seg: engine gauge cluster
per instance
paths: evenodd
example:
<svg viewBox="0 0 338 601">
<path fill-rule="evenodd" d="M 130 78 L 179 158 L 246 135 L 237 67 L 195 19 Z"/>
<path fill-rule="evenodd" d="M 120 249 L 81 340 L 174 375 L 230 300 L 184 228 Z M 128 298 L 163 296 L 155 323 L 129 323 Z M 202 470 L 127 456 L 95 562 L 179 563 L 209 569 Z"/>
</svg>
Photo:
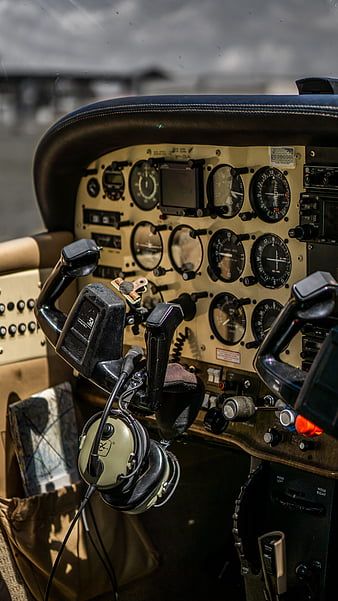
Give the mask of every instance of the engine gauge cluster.
<svg viewBox="0 0 338 601">
<path fill-rule="evenodd" d="M 151 308 L 161 301 L 170 301 L 187 292 L 196 299 L 196 315 L 188 324 L 195 344 L 185 344 L 184 352 L 189 359 L 253 372 L 255 350 L 262 341 L 288 298 L 292 284 L 306 275 L 307 254 L 304 244 L 287 233 L 299 223 L 299 200 L 303 190 L 303 170 L 305 162 L 305 147 L 294 146 L 294 163 L 273 164 L 273 157 L 290 157 L 290 152 L 273 152 L 269 146 L 237 147 L 178 144 L 157 144 L 122 148 L 97 159 L 88 168 L 79 188 L 76 210 L 76 235 L 81 238 L 87 232 L 89 237 L 100 241 L 102 247 L 100 265 L 95 277 L 107 278 L 110 273 L 123 273 L 125 278 L 146 277 L 150 282 L 143 299 L 144 306 Z M 301 349 L 299 344 L 287 359 L 298 366 Z M 135 344 L 134 335 L 127 327 L 125 344 Z"/>
</svg>

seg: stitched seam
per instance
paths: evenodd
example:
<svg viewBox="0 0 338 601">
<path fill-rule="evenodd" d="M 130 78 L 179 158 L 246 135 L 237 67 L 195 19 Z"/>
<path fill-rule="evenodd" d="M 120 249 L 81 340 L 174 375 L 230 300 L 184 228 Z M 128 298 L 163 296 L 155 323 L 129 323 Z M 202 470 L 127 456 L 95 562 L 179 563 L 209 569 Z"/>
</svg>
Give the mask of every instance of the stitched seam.
<svg viewBox="0 0 338 601">
<path fill-rule="evenodd" d="M 109 116 L 119 116 L 127 114 L 132 114 L 158 112 L 165 108 L 168 112 L 176 113 L 177 112 L 199 112 L 203 109 L 207 109 L 206 112 L 215 111 L 220 114 L 243 113 L 257 114 L 292 115 L 296 116 L 300 115 L 325 117 L 337 119 L 338 114 L 332 114 L 323 112 L 323 107 L 315 105 L 309 107 L 306 105 L 290 105 L 287 107 L 283 105 L 263 105 L 259 106 L 253 105 L 235 105 L 231 104 L 225 105 L 167 105 L 139 105 L 131 107 L 118 106 L 102 112 L 96 113 L 95 109 L 82 113 L 55 127 L 46 134 L 46 138 L 55 134 L 69 126 L 75 123 L 89 119 L 94 113 L 98 118 Z M 297 108 L 311 108 L 311 110 L 289 110 L 289 107 Z M 325 110 L 329 109 L 333 111 L 337 111 L 338 107 L 325 107 Z M 278 108 L 284 108 L 281 111 L 273 109 Z M 225 109 L 231 108 L 230 112 Z M 251 109 L 248 111 L 243 109 Z"/>
</svg>

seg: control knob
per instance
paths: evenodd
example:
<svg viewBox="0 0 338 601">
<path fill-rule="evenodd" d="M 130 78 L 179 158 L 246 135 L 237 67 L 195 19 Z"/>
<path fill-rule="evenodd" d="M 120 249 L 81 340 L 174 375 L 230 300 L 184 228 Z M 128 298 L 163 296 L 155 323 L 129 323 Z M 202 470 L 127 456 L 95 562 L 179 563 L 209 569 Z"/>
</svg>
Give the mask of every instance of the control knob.
<svg viewBox="0 0 338 601">
<path fill-rule="evenodd" d="M 225 431 L 227 427 L 229 422 L 225 417 L 220 409 L 213 407 L 207 411 L 204 420 L 204 425 L 206 430 L 210 431 L 215 434 L 220 434 Z"/>
<path fill-rule="evenodd" d="M 301 241 L 313 240 L 317 237 L 318 233 L 318 226 L 311 223 L 306 223 L 308 224 L 299 225 L 294 228 L 290 228 L 288 233 L 291 238 L 295 238 Z"/>
<path fill-rule="evenodd" d="M 230 421 L 247 421 L 255 414 L 256 408 L 252 398 L 247 396 L 235 396 L 226 399 L 222 406 L 223 413 L 226 419 Z"/>
<path fill-rule="evenodd" d="M 264 442 L 272 447 L 276 446 L 281 442 L 283 437 L 281 432 L 275 428 L 272 427 L 267 430 L 263 436 Z"/>
</svg>

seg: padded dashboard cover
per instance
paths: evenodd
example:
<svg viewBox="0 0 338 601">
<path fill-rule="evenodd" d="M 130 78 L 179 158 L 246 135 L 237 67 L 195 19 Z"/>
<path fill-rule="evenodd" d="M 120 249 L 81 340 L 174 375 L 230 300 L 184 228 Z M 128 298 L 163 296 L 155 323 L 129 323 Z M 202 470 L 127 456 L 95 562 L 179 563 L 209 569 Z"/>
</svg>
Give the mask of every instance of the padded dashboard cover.
<svg viewBox="0 0 338 601">
<path fill-rule="evenodd" d="M 86 166 L 94 159 L 118 148 L 141 144 L 171 143 L 200 144 L 226 144 L 230 146 L 269 145 L 315 145 L 338 146 L 338 96 L 319 94 L 306 94 L 299 96 L 248 96 L 200 95 L 133 97 L 103 101 L 87 105 L 65 116 L 49 129 L 38 145 L 34 162 L 34 180 L 36 193 L 42 217 L 48 230 L 53 231 L 62 229 L 73 230 L 75 204 L 77 188 Z"/>
</svg>

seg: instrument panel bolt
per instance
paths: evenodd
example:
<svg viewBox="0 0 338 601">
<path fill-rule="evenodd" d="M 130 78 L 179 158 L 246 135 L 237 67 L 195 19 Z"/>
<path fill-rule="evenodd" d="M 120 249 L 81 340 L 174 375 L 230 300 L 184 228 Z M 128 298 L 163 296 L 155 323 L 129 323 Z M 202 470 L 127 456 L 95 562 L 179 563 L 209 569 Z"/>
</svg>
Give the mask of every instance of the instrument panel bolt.
<svg viewBox="0 0 338 601">
<path fill-rule="evenodd" d="M 206 349 L 206 347 L 203 343 L 200 347 L 201 351 L 205 351 Z"/>
</svg>

